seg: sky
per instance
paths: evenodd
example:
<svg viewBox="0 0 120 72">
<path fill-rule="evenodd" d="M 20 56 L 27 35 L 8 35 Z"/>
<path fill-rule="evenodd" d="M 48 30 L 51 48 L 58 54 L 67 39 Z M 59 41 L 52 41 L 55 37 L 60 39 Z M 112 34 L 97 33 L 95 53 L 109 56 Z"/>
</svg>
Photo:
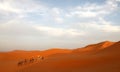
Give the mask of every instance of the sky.
<svg viewBox="0 0 120 72">
<path fill-rule="evenodd" d="M 24 50 L 44 50 L 52 48 L 62 48 L 71 49 L 78 48 L 82 47 L 86 45 L 100 42 L 105 41 L 120 41 L 120 0 L 0 0 L 0 51 Z"/>
</svg>

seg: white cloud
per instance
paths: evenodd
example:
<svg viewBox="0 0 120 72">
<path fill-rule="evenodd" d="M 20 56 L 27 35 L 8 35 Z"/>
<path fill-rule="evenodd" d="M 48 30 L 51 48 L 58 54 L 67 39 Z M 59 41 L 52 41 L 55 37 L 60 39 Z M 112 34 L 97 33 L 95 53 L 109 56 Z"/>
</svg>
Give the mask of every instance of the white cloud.
<svg viewBox="0 0 120 72">
<path fill-rule="evenodd" d="M 75 12 L 71 12 L 71 15 L 67 14 L 67 16 L 71 16 L 84 17 L 96 17 L 96 14 L 94 12 L 86 11 L 87 12 L 79 11 L 73 11 Z"/>
<path fill-rule="evenodd" d="M 116 11 L 117 6 L 117 2 L 114 0 L 106 0 L 106 3 L 103 5 L 90 4 L 88 3 L 82 6 L 73 7 L 72 9 L 66 9 L 66 10 L 55 7 L 51 8 L 43 5 L 40 5 L 31 0 L 30 1 L 29 0 L 24 0 L 19 1 L 15 0 L 2 0 L 4 1 L 0 1 L 0 10 L 9 12 L 17 13 L 20 15 L 18 15 L 19 17 L 18 18 L 22 19 L 25 15 L 26 14 L 28 13 L 26 12 L 38 13 L 42 13 L 40 12 L 44 13 L 44 12 L 48 15 L 46 19 L 46 17 L 44 17 L 45 21 L 47 19 L 53 20 L 58 23 L 62 23 L 65 24 L 64 21 L 68 19 L 67 18 L 63 16 L 66 15 L 68 17 L 81 17 L 77 19 L 84 18 L 89 18 L 94 17 L 94 19 L 99 19 L 100 17 L 103 19 L 97 21 L 91 20 L 91 22 L 87 24 L 86 22 L 81 22 L 82 25 L 84 26 L 84 25 L 91 27 L 95 27 L 99 29 L 100 30 L 102 30 L 108 32 L 115 32 L 119 31 L 119 27 L 117 26 L 112 25 L 112 23 L 107 23 L 107 21 L 104 21 L 103 15 L 104 17 L 107 14 L 112 13 L 115 9 Z M 67 30 L 67 31 L 63 29 L 51 28 L 49 29 L 48 27 L 48 30 L 45 28 L 48 32 L 49 30 L 54 33 L 53 34 L 53 35 L 57 34 L 58 31 L 60 35 L 64 35 L 65 33 L 65 32 L 70 34 L 73 35 L 80 35 L 78 31 L 76 30 Z M 13 21 L 15 22 L 20 20 L 16 19 L 18 20 L 14 19 L 16 20 L 11 20 L 13 23 Z M 18 4 L 19 4 L 23 6 L 16 5 Z M 72 23 L 72 21 L 68 21 L 71 23 Z M 87 21 L 87 20 L 88 19 L 84 20 Z M 29 1 L 29 2 L 29 3 L 27 2 Z M 16 2 L 17 4 L 15 4 Z"/>
<path fill-rule="evenodd" d="M 63 13 L 62 9 L 58 8 L 53 8 L 49 11 L 52 11 L 50 13 L 55 21 L 55 22 L 59 23 L 63 23 L 62 11 Z"/>
<path fill-rule="evenodd" d="M 120 32 L 120 26 L 116 26 L 108 24 L 109 25 L 106 25 L 102 26 L 102 30 L 106 32 Z"/>
<path fill-rule="evenodd" d="M 1 1 L 0 2 L 0 14 L 8 15 L 7 16 L 9 19 L 10 15 L 16 15 L 14 16 L 23 18 L 27 16 L 28 15 L 30 14 L 28 13 L 34 14 L 41 15 L 39 16 L 44 15 L 48 15 L 47 18 L 43 17 L 46 19 L 51 19 L 57 23 L 63 23 L 64 18 L 62 16 L 62 12 L 63 14 L 62 9 L 55 7 L 52 8 L 44 5 L 41 3 L 39 2 L 38 4 L 36 1 L 30 0 L 3 0 Z"/>
<path fill-rule="evenodd" d="M 69 29 L 57 28 L 44 26 L 32 26 L 37 30 L 42 31 L 47 34 L 51 36 L 51 35 L 54 36 L 59 36 L 57 37 L 61 36 L 65 36 L 63 35 L 68 36 L 80 36 L 86 34 L 84 32 L 80 32 L 75 29 Z"/>
<path fill-rule="evenodd" d="M 39 45 L 38 50 L 40 46 L 41 47 L 43 48 L 47 45 L 49 49 L 49 44 L 53 43 L 53 47 L 55 45 L 54 43 L 61 41 L 61 44 L 65 45 L 65 43 L 68 43 L 68 45 L 70 48 L 73 43 L 76 44 L 80 45 L 80 41 L 82 42 L 86 42 L 84 43 L 85 45 L 88 41 L 90 43 L 95 41 L 108 40 L 118 40 L 120 35 L 120 25 L 118 25 L 113 22 L 109 21 L 109 18 L 105 19 L 108 15 L 112 17 L 114 15 L 110 15 L 113 13 L 115 14 L 118 7 L 117 5 L 118 5 L 116 1 L 114 0 L 106 0 L 106 2 L 104 3 L 96 3 L 98 4 L 90 3 L 86 2 L 86 4 L 75 6 L 71 7 L 73 8 L 68 7 L 62 8 L 64 6 L 58 7 L 53 7 L 46 4 L 42 4 L 41 1 L 33 0 L 0 0 L 0 40 L 1 38 L 0 44 L 2 44 L 4 45 L 3 49 L 4 49 L 12 44 L 14 48 L 18 48 L 21 46 L 18 44 L 23 43 L 24 43 L 25 47 L 29 48 L 30 47 L 29 45 L 31 45 L 32 48 L 31 49 L 35 47 L 36 43 Z M 14 45 L 15 43 L 19 45 L 16 47 Z M 6 45 L 7 42 L 10 45 L 8 46 Z M 43 44 L 43 40 L 45 41 Z M 28 47 L 26 44 L 28 43 Z M 55 39 L 55 42 L 51 42 L 54 41 Z M 45 45 L 45 46 L 42 45 L 46 44 Z M 21 49 L 23 47 L 22 45 Z"/>
<path fill-rule="evenodd" d="M 106 0 L 105 3 L 101 4 L 97 4 L 91 3 L 93 4 L 88 3 L 82 6 L 77 6 L 70 9 L 68 11 L 66 14 L 66 18 L 76 19 L 76 21 L 71 25 L 73 26 L 79 24 L 77 25 L 80 25 L 75 28 L 82 29 L 88 32 L 93 31 L 95 32 L 97 30 L 104 32 L 111 33 L 116 32 L 120 32 L 120 26 L 118 25 L 114 25 L 116 24 L 109 21 L 107 21 L 104 19 L 106 16 L 111 14 L 117 10 L 118 10 L 118 5 L 117 1 L 113 0 Z M 78 20 L 80 21 L 77 21 Z"/>
<path fill-rule="evenodd" d="M 63 19 L 64 18 L 56 17 L 54 18 L 57 23 L 63 23 Z"/>
<path fill-rule="evenodd" d="M 89 27 L 93 28 L 97 30 L 99 30 L 103 32 L 107 32 L 111 33 L 116 32 L 120 32 L 120 26 L 117 26 L 109 24 L 100 24 L 102 25 L 98 24 L 91 24 L 87 26 L 91 26 Z"/>
<path fill-rule="evenodd" d="M 81 18 L 86 17 L 96 17 L 103 16 L 107 14 L 109 14 L 116 10 L 117 8 L 117 2 L 113 0 L 106 0 L 105 4 L 101 5 L 93 4 L 89 4 L 89 3 L 82 6 L 73 7 L 73 8 L 68 11 L 70 12 L 65 15 L 68 17 L 81 17 L 79 18 L 83 17 Z"/>
<path fill-rule="evenodd" d="M 4 0 L 0 1 L 0 14 L 3 14 L 8 16 L 9 17 L 11 15 L 15 15 L 20 17 L 24 17 L 29 13 L 37 13 L 39 16 L 42 12 L 42 14 L 47 11 L 47 7 L 41 4 L 39 4 L 32 0 Z"/>
<path fill-rule="evenodd" d="M 102 18 L 100 18 L 100 21 L 102 25 L 100 25 L 101 29 L 102 30 L 106 32 L 120 32 L 120 26 L 114 25 L 110 22 L 105 20 Z"/>
<path fill-rule="evenodd" d="M 101 18 L 100 17 L 98 21 L 85 22 L 77 23 L 81 29 L 82 27 L 83 29 L 87 28 L 85 29 L 95 30 L 93 31 L 98 30 L 104 32 L 111 33 L 116 32 L 120 32 L 120 26 L 119 25 L 115 25 L 110 22 L 105 20 L 106 19 Z M 88 32 L 90 32 L 89 30 Z"/>
<path fill-rule="evenodd" d="M 13 6 L 11 3 L 13 0 L 8 0 L 10 1 L 2 0 L 4 1 L 0 1 L 0 10 L 1 10 L 9 12 L 20 12 L 21 10 L 14 7 Z"/>
</svg>

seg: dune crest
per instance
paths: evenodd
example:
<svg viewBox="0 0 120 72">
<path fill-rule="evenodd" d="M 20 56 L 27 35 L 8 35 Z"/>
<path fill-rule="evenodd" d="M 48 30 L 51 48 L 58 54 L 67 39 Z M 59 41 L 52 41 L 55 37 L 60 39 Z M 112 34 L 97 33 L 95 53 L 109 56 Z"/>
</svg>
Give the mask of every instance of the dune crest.
<svg viewBox="0 0 120 72">
<path fill-rule="evenodd" d="M 96 44 L 92 44 L 82 48 L 79 48 L 72 51 L 75 53 L 83 53 L 88 52 L 86 53 L 92 52 L 96 52 L 108 47 L 116 43 L 117 42 L 103 41 L 105 42 L 101 42 Z"/>
</svg>

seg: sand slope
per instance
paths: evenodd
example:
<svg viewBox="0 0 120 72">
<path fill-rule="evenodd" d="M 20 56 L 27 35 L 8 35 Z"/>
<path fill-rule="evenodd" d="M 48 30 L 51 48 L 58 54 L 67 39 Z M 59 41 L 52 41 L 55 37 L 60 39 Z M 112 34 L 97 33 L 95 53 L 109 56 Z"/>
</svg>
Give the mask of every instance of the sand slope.
<svg viewBox="0 0 120 72">
<path fill-rule="evenodd" d="M 103 42 L 96 44 L 89 45 L 83 48 L 79 48 L 74 50 L 60 49 L 52 49 L 44 51 L 17 51 L 2 53 L 0 53 L 0 72 L 120 72 L 120 42 L 112 42 L 106 41 L 104 42 Z M 44 60 L 40 60 L 30 64 L 25 65 L 18 67 L 17 64 L 19 60 L 26 58 L 30 58 L 32 56 L 37 57 L 35 56 L 40 55 L 44 56 L 45 59 Z M 7 70 L 5 69 L 8 68 Z"/>
</svg>

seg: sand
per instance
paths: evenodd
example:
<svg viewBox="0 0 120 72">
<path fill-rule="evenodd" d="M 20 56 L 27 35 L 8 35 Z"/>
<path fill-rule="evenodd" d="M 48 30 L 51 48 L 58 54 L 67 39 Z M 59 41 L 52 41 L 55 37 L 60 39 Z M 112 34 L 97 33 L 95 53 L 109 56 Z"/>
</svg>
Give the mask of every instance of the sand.
<svg viewBox="0 0 120 72">
<path fill-rule="evenodd" d="M 104 42 L 99 43 L 95 44 L 92 44 L 82 48 L 78 48 L 73 50 L 63 49 L 58 49 L 58 48 L 46 50 L 47 51 L 23 51 L 17 50 L 10 52 L 6 52 L 0 53 L 0 72 L 120 72 L 120 42 L 112 42 L 106 41 Z M 28 62 L 32 56 L 35 60 L 36 61 L 30 62 L 25 63 L 27 64 L 23 64 L 19 66 L 18 67 L 18 62 L 23 61 L 21 60 L 27 59 Z M 45 58 L 43 59 L 39 59 L 38 56 L 41 56 Z"/>
</svg>

